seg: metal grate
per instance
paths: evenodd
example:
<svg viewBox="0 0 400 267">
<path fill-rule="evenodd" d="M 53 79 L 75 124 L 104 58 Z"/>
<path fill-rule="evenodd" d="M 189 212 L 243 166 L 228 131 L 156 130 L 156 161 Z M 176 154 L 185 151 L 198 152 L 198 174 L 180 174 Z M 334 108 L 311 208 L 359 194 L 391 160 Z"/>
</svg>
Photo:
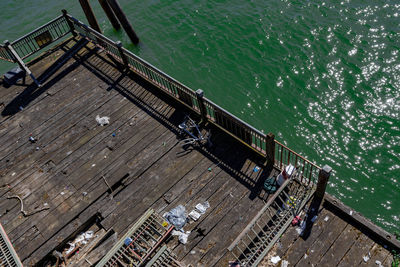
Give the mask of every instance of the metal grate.
<svg viewBox="0 0 400 267">
<path fill-rule="evenodd" d="M 185 266 L 176 260 L 176 256 L 170 251 L 166 245 L 160 248 L 160 249 L 145 266 L 146 267 L 163 267 L 165 266 L 170 267 L 180 267 Z"/>
<path fill-rule="evenodd" d="M 0 266 L 21 267 L 23 266 L 11 243 L 2 225 L 0 223 Z"/>
<path fill-rule="evenodd" d="M 105 256 L 95 267 L 112 266 L 140 266 L 146 262 L 149 258 L 149 257 L 166 237 L 172 230 L 174 226 L 171 226 L 163 220 L 160 216 L 155 213 L 153 209 L 149 209 L 129 230 Z"/>
<path fill-rule="evenodd" d="M 306 186 L 298 181 L 298 178 L 292 178 L 284 183 L 241 233 L 228 248 L 237 262 L 242 266 L 257 266 L 274 244 L 288 227 L 293 219 L 300 211 L 304 206 L 314 191 L 314 186 Z"/>
</svg>

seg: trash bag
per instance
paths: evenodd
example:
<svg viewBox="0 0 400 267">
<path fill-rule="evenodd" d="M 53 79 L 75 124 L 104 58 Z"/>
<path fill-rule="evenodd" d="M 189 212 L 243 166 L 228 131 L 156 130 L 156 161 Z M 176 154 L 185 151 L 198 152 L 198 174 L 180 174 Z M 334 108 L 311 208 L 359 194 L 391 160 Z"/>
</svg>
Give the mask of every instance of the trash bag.
<svg viewBox="0 0 400 267">
<path fill-rule="evenodd" d="M 164 218 L 171 224 L 175 226 L 175 228 L 179 230 L 180 229 L 184 226 L 187 220 L 186 221 L 185 207 L 182 205 L 180 205 L 175 208 L 174 208 L 170 211 L 164 214 Z"/>
</svg>

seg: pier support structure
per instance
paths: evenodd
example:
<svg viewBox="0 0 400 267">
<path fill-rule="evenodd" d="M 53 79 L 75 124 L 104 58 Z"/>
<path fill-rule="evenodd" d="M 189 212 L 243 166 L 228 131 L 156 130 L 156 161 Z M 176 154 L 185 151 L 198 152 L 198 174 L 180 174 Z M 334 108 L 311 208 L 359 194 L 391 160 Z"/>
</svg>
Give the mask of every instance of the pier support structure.
<svg viewBox="0 0 400 267">
<path fill-rule="evenodd" d="M 115 15 L 107 1 L 108 0 L 98 0 L 100 4 L 108 18 L 112 25 L 115 30 L 119 30 L 121 27 L 120 22 L 119 24 L 118 20 Z"/>
<path fill-rule="evenodd" d="M 325 193 L 327 184 L 331 173 L 332 172 L 332 168 L 330 166 L 326 165 L 320 170 L 319 174 L 316 192 L 315 193 L 316 197 L 320 198 L 321 199 L 323 198 Z"/>
<path fill-rule="evenodd" d="M 122 26 L 126 32 L 133 44 L 135 44 L 135 45 L 139 43 L 139 39 L 132 27 L 126 16 L 122 10 L 117 0 L 108 0 L 108 3 L 112 9 L 114 13 L 115 14 L 122 25 Z"/>
<path fill-rule="evenodd" d="M 89 0 L 79 0 L 79 1 L 87 19 L 91 28 L 97 31 L 97 32 L 102 33 L 99 25 L 92 9 L 90 5 Z"/>
</svg>

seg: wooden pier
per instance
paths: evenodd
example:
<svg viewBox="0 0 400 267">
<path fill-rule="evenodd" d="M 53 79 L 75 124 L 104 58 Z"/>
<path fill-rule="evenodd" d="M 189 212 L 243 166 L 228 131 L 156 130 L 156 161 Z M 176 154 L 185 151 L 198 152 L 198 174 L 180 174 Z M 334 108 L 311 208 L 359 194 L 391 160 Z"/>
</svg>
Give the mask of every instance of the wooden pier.
<svg viewBox="0 0 400 267">
<path fill-rule="evenodd" d="M 229 250 L 243 232 L 266 205 L 281 196 L 263 190 L 264 181 L 270 177 L 275 177 L 288 162 L 300 167 L 297 182 L 287 186 L 288 193 L 302 195 L 306 207 L 310 205 L 320 169 L 284 146 L 256 130 L 239 120 L 228 121 L 229 114 L 211 102 L 191 92 L 160 72 L 150 72 L 131 60 L 120 47 L 105 39 L 97 43 L 91 40 L 95 33 L 73 20 L 68 20 L 69 30 L 82 34 L 76 34 L 29 63 L 28 67 L 41 83 L 39 88 L 28 77 L 24 85 L 19 84 L 8 87 L 0 86 L 0 220 L 24 266 L 42 266 L 79 233 L 90 230 L 102 240 L 89 252 L 82 251 L 78 266 L 94 266 L 149 208 L 161 215 L 179 205 L 184 205 L 188 213 L 199 203 L 208 201 L 211 207 L 196 221 L 190 220 L 183 229 L 191 232 L 187 244 L 178 243 L 177 237 L 169 236 L 165 243 L 183 266 L 228 266 L 228 262 L 237 260 Z M 299 237 L 295 227 L 286 226 L 292 215 L 288 212 L 281 237 L 270 231 L 271 240 L 279 239 L 279 243 L 263 242 L 258 248 L 263 251 L 270 245 L 269 253 L 261 264 L 266 264 L 270 256 L 280 255 L 292 265 L 351 266 L 362 263 L 374 267 L 376 259 L 385 264 L 392 262 L 390 251 L 400 247 L 394 236 L 370 225 L 364 218 L 349 215 L 340 202 L 329 197 L 318 206 L 318 217 L 307 239 Z M 189 113 L 197 121 L 202 120 L 202 130 L 211 134 L 211 146 L 182 146 L 179 125 Z M 99 125 L 96 121 L 97 115 L 110 117 L 109 124 Z M 371 259 L 366 262 L 362 259 L 369 251 Z M 136 73 L 125 64 L 136 67 Z M 0 56 L 7 57 L 4 51 L 0 50 Z M 252 252 L 256 258 L 263 256 Z"/>
</svg>

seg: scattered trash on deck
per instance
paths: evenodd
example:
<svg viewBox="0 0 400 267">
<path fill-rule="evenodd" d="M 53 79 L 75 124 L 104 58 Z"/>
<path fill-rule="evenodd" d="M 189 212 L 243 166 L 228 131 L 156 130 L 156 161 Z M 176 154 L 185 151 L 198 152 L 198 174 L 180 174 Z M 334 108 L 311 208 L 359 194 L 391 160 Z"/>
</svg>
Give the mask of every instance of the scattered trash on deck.
<svg viewBox="0 0 400 267">
<path fill-rule="evenodd" d="M 101 118 L 98 114 L 96 117 L 96 119 L 97 123 L 101 126 L 104 126 L 109 124 L 109 122 L 110 118 L 106 116 L 102 117 Z"/>
</svg>

